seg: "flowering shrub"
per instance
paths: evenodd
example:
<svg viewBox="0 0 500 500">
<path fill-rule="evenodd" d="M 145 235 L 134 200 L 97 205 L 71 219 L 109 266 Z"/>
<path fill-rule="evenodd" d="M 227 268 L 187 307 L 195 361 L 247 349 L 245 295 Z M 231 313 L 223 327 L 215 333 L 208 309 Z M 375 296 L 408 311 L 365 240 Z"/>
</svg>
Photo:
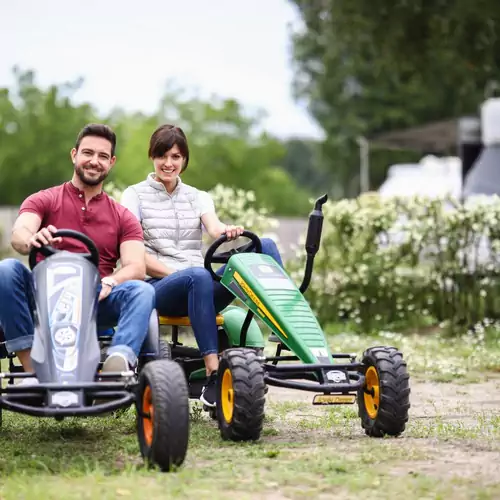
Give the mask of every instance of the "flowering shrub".
<svg viewBox="0 0 500 500">
<path fill-rule="evenodd" d="M 112 182 L 109 182 L 104 185 L 104 191 L 113 199 L 118 202 L 120 202 L 121 196 L 123 192 L 123 190 L 122 190 Z"/>
<path fill-rule="evenodd" d="M 266 208 L 256 208 L 256 197 L 254 191 L 245 191 L 241 189 L 235 189 L 218 184 L 213 189 L 209 191 L 214 201 L 218 216 L 221 220 L 241 225 L 260 236 L 276 237 L 272 230 L 278 227 L 278 221 L 270 216 Z"/>
<path fill-rule="evenodd" d="M 464 206 L 450 199 L 402 198 L 383 199 L 376 194 L 368 194 L 357 198 L 323 205 L 325 217 L 321 247 L 316 258 L 311 284 L 307 293 L 307 297 L 322 323 L 347 322 L 358 331 L 377 331 L 401 327 L 420 327 L 424 325 L 461 326 L 467 327 L 487 318 L 500 319 L 500 280 L 498 280 L 500 259 L 500 198 L 478 198 Z M 257 208 L 255 193 L 218 185 L 210 191 L 220 219 L 229 223 L 240 224 L 262 236 L 277 237 L 271 233 L 279 223 L 263 208 Z M 296 258 L 285 265 L 297 284 L 302 280 L 305 256 L 302 243 L 298 248 Z M 111 182 L 105 190 L 118 201 L 122 193 Z M 206 234 L 205 243 L 210 243 Z"/>
<path fill-rule="evenodd" d="M 487 317 L 494 318 L 500 316 L 500 303 L 496 298 L 499 290 L 498 269 L 500 242 L 500 198 L 478 199 L 464 206 L 448 199 L 383 199 L 374 193 L 324 206 L 325 218 L 321 249 L 316 258 L 313 280 L 307 294 L 312 306 L 323 322 L 348 321 L 361 331 L 378 330 L 399 324 L 419 326 L 447 321 L 451 325 L 470 325 Z M 293 269 L 302 269 L 304 252 L 300 251 Z"/>
<path fill-rule="evenodd" d="M 433 328 L 433 335 L 423 335 L 416 333 L 402 333 L 384 330 L 361 336 L 349 331 L 343 331 L 332 337 L 332 350 L 336 352 L 355 352 L 360 358 L 367 345 L 394 345 L 403 352 L 412 374 L 416 375 L 421 374 L 432 380 L 449 381 L 455 381 L 459 378 L 468 377 L 474 378 L 479 372 L 487 370 L 498 371 L 500 361 L 498 348 L 500 340 L 500 324 L 485 321 L 481 324 L 474 325 L 466 332 L 462 331 L 453 337 L 447 334 L 443 329 Z"/>
</svg>

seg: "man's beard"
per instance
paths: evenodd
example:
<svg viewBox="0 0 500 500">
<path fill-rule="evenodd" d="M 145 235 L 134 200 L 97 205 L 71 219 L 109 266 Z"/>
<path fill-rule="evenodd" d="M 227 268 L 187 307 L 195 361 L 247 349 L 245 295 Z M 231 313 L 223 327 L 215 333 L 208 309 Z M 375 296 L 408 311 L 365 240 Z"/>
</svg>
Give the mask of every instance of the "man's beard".
<svg viewBox="0 0 500 500">
<path fill-rule="evenodd" d="M 107 178 L 108 174 L 107 172 L 103 172 L 99 177 L 95 178 L 88 178 L 85 173 L 85 168 L 81 167 L 75 165 L 74 167 L 77 175 L 83 184 L 87 185 L 88 186 L 96 186 L 103 182 L 103 181 Z"/>
</svg>

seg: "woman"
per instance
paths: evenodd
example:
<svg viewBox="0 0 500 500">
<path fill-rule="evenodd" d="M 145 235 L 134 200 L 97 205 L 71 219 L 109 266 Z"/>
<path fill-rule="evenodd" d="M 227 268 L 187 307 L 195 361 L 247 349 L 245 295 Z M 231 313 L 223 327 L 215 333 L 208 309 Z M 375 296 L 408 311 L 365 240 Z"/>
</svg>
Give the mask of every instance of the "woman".
<svg viewBox="0 0 500 500">
<path fill-rule="evenodd" d="M 205 363 L 207 379 L 200 398 L 205 405 L 212 407 L 216 404 L 216 387 L 218 364 L 218 351 L 216 314 L 232 302 L 234 296 L 219 283 L 213 280 L 209 272 L 203 267 L 202 242 L 202 224 L 211 237 L 215 239 L 226 233 L 228 240 L 233 240 L 242 234 L 244 227 L 224 224 L 217 217 L 213 201 L 209 194 L 183 183 L 179 175 L 187 169 L 189 158 L 189 150 L 186 136 L 180 128 L 172 125 L 162 125 L 151 136 L 148 154 L 153 163 L 154 170 L 144 181 L 125 189 L 120 202 L 135 214 L 142 224 L 147 252 L 146 261 L 148 280 L 156 290 L 156 307 L 160 315 L 171 316 L 189 316 L 200 351 Z M 275 259 L 279 264 L 283 265 L 278 249 L 271 239 L 262 238 L 262 251 Z"/>
</svg>

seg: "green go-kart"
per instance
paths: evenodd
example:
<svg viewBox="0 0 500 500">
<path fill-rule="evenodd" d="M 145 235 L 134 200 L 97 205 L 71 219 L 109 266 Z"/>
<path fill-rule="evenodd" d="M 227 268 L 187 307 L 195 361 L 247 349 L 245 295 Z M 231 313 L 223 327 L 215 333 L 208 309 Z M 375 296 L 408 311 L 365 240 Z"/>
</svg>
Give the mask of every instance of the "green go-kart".
<svg viewBox="0 0 500 500">
<path fill-rule="evenodd" d="M 215 409 L 205 408 L 218 423 L 222 438 L 237 441 L 259 439 L 263 426 L 267 385 L 314 392 L 312 403 L 319 405 L 358 404 L 361 424 L 368 436 L 400 435 L 404 430 L 408 417 L 410 388 L 407 367 L 402 354 L 397 348 L 388 346 L 371 347 L 364 352 L 361 361 L 356 361 L 356 354 L 332 353 L 322 328 L 303 295 L 310 283 L 314 259 L 320 244 L 323 221 L 322 205 L 328 200 L 325 194 L 317 200 L 310 215 L 305 247 L 307 256 L 303 282 L 298 288 L 285 270 L 270 256 L 262 254 L 260 238 L 247 230 L 241 235 L 250 239 L 249 243 L 229 251 L 216 253 L 219 248 L 227 239 L 225 235 L 216 240 L 208 249 L 205 256 L 205 268 L 241 301 L 245 307 L 229 306 L 217 318 L 220 347 L 220 361 L 217 404 Z M 206 378 L 204 365 L 198 349 L 179 343 L 179 326 L 189 326 L 189 317 L 160 317 L 160 325 L 172 325 L 172 341 L 162 349 L 170 347 L 171 357 L 182 366 L 189 384 L 190 398 L 198 398 Z M 276 354 L 270 358 L 264 355 L 264 339 L 256 317 L 272 330 L 269 340 L 277 342 Z M 225 264 L 222 273 L 213 271 L 213 264 Z"/>
</svg>

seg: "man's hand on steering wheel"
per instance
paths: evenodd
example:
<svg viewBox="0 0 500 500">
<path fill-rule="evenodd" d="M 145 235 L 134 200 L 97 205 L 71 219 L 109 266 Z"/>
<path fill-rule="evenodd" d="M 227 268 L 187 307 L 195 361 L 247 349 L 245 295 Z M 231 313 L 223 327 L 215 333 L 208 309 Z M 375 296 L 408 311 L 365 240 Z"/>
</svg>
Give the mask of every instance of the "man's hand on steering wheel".
<svg viewBox="0 0 500 500">
<path fill-rule="evenodd" d="M 97 267 L 99 266 L 99 252 L 94 242 L 86 235 L 77 231 L 68 229 L 57 230 L 52 226 L 41 230 L 35 235 L 30 239 L 29 264 L 31 271 L 36 267 L 38 254 L 41 254 L 47 258 L 57 253 L 63 252 L 62 250 L 42 241 L 57 243 L 64 238 L 72 238 L 84 244 L 88 248 L 88 253 L 76 252 L 82 257 L 90 261 Z M 43 239 L 41 234 L 43 232 Z"/>
<path fill-rule="evenodd" d="M 42 228 L 31 237 L 28 243 L 30 248 L 34 247 L 39 248 L 43 245 L 53 245 L 61 242 L 63 238 L 59 237 L 52 237 L 53 233 L 57 232 L 57 229 L 52 225 L 50 225 L 45 228 Z"/>
<path fill-rule="evenodd" d="M 243 226 L 230 225 L 226 225 L 223 234 L 226 234 L 227 240 L 230 241 L 235 239 L 242 235 L 244 228 Z"/>
</svg>

